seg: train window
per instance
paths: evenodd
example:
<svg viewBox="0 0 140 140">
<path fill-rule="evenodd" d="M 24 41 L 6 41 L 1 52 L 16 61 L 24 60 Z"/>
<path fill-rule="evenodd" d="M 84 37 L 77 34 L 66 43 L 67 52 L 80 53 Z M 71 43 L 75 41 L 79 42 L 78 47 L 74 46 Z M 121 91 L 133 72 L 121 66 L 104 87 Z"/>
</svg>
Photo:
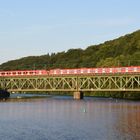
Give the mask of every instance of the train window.
<svg viewBox="0 0 140 140">
<path fill-rule="evenodd" d="M 77 70 L 74 70 L 74 73 L 77 73 Z"/>
<path fill-rule="evenodd" d="M 105 69 L 103 67 L 102 72 L 105 73 Z"/>
<path fill-rule="evenodd" d="M 89 70 L 85 69 L 84 68 L 83 73 L 87 73 L 88 71 Z"/>
<path fill-rule="evenodd" d="M 24 72 L 22 73 L 26 75 L 27 73 L 28 72 Z"/>
<path fill-rule="evenodd" d="M 137 72 L 138 71 L 136 67 L 134 68 L 134 72 Z"/>
<path fill-rule="evenodd" d="M 112 68 L 110 68 L 109 72 L 112 73 Z"/>
<path fill-rule="evenodd" d="M 121 68 L 121 73 L 127 72 L 126 69 L 127 68 Z"/>
<path fill-rule="evenodd" d="M 74 70 L 72 68 L 71 73 L 74 74 Z"/>
<path fill-rule="evenodd" d="M 63 74 L 63 70 L 60 70 L 60 74 Z"/>
<path fill-rule="evenodd" d="M 87 73 L 90 73 L 91 72 L 89 68 L 87 71 Z"/>
<path fill-rule="evenodd" d="M 117 71 L 120 72 L 121 72 L 122 69 L 121 68 L 117 68 Z"/>
<path fill-rule="evenodd" d="M 56 74 L 56 70 L 54 70 L 54 74 Z"/>
<path fill-rule="evenodd" d="M 98 69 L 95 69 L 95 73 L 98 73 Z"/>
<path fill-rule="evenodd" d="M 125 72 L 128 72 L 128 68 L 125 68 Z"/>
<path fill-rule="evenodd" d="M 135 70 L 134 69 L 130 67 L 129 70 L 131 71 Z"/>
<path fill-rule="evenodd" d="M 39 70 L 39 74 L 42 74 L 41 70 L 40 72 Z"/>
<path fill-rule="evenodd" d="M 67 70 L 67 74 L 71 73 L 69 72 L 71 71 Z"/>
<path fill-rule="evenodd" d="M 91 73 L 95 73 L 95 69 L 92 69 Z"/>
<path fill-rule="evenodd" d="M 137 71 L 140 72 L 140 68 L 138 66 Z"/>
</svg>

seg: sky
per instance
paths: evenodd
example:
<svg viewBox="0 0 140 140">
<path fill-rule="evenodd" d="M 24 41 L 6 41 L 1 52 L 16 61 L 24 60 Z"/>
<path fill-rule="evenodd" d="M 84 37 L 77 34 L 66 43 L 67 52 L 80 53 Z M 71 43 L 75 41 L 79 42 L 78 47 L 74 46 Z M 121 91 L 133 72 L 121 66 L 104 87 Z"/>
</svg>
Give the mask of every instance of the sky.
<svg viewBox="0 0 140 140">
<path fill-rule="evenodd" d="M 0 0 L 0 64 L 12 60 L 17 59 L 28 56 L 33 56 L 42 55 L 66 51 L 69 49 L 73 49 L 80 48 L 84 49 L 91 45 L 99 44 L 105 41 L 114 39 L 126 34 L 131 33 L 139 29 L 140 29 L 140 0 Z"/>
</svg>

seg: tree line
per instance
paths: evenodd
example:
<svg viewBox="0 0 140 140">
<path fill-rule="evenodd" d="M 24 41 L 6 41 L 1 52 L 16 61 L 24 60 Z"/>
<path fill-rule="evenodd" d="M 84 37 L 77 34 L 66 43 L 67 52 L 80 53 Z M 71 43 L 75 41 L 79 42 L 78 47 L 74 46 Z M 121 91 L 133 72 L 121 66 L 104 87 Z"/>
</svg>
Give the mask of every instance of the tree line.
<svg viewBox="0 0 140 140">
<path fill-rule="evenodd" d="M 40 69 L 44 69 L 65 68 L 70 68 L 91 67 L 103 67 L 124 66 L 131 66 L 140 65 L 140 30 L 136 31 L 136 32 L 129 34 L 126 35 L 114 40 L 104 42 L 104 43 L 97 45 L 93 45 L 89 46 L 84 50 L 80 48 L 76 49 L 69 49 L 68 51 L 42 55 L 43 56 L 30 56 L 22 58 L 15 60 L 9 61 L 0 65 L 0 70 L 19 70 Z"/>
</svg>

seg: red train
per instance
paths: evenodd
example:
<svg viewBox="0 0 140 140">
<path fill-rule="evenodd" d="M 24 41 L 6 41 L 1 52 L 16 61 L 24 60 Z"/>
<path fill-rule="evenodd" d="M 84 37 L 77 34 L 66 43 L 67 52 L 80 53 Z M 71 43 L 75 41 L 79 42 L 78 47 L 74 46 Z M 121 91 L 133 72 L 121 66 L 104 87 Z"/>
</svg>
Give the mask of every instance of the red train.
<svg viewBox="0 0 140 140">
<path fill-rule="evenodd" d="M 0 71 L 0 77 L 19 76 L 25 76 L 40 75 L 53 76 L 70 75 L 94 75 L 111 74 L 131 74 L 136 73 L 140 74 L 140 66 L 133 66 L 129 67 L 123 67 L 101 68 L 85 68 L 69 69 L 60 69 L 44 70 L 25 70 L 9 71 Z"/>
</svg>

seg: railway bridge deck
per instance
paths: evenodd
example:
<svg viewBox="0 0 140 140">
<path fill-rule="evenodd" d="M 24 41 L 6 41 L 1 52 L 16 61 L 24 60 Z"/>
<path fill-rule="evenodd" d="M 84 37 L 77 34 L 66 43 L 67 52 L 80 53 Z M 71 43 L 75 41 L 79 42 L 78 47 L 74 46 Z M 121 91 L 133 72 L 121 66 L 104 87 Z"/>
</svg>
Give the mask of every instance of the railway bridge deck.
<svg viewBox="0 0 140 140">
<path fill-rule="evenodd" d="M 31 76 L 14 76 L 0 77 L 0 88 L 4 89 L 8 89 L 8 91 L 13 92 L 29 92 L 33 91 L 38 92 L 36 91 L 43 92 L 73 92 L 74 94 L 74 98 L 78 98 L 78 99 L 82 98 L 82 93 L 86 91 L 86 92 L 91 91 L 140 91 L 140 74 L 105 74 L 107 75 L 104 74 L 100 75 L 71 75 L 67 76 L 63 75 L 59 76 L 44 76 L 46 75 L 40 76 L 35 76 L 37 75 Z"/>
</svg>

